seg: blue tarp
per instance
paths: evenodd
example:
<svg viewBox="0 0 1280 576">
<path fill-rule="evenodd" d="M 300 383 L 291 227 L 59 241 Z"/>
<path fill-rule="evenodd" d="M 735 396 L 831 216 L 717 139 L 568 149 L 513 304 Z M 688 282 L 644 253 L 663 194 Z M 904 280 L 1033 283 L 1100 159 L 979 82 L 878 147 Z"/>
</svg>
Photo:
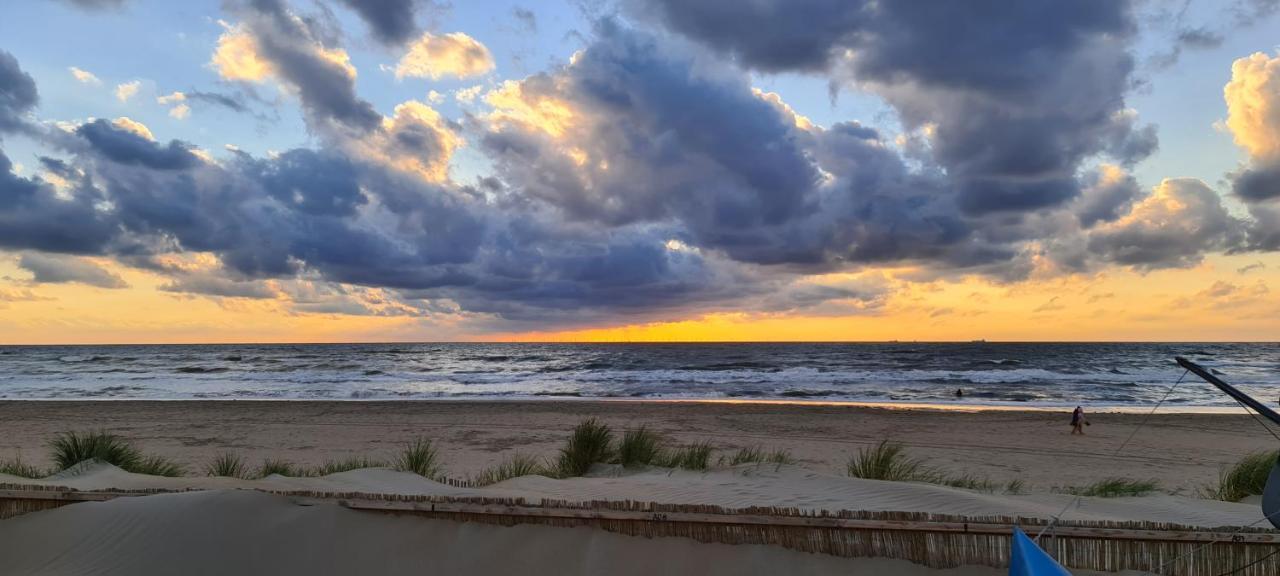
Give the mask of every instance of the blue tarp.
<svg viewBox="0 0 1280 576">
<path fill-rule="evenodd" d="M 1071 576 L 1070 573 L 1045 552 L 1016 525 L 1013 529 L 1013 536 L 1009 576 Z"/>
</svg>

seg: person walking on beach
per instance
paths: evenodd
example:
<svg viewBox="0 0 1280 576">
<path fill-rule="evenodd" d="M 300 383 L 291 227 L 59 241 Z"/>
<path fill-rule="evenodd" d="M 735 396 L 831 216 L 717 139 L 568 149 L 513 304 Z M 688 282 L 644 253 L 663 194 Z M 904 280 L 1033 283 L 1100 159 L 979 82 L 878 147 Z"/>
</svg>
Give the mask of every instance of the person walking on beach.
<svg viewBox="0 0 1280 576">
<path fill-rule="evenodd" d="M 1083 407 L 1078 406 L 1073 410 L 1071 423 L 1072 427 L 1071 435 L 1084 435 L 1083 426 L 1087 425 L 1088 423 L 1084 415 Z"/>
</svg>

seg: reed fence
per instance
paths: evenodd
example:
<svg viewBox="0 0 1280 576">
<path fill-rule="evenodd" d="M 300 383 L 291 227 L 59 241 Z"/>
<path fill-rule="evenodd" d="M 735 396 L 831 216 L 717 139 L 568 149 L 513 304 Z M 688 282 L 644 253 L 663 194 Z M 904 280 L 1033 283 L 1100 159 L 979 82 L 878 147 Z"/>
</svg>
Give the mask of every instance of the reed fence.
<svg viewBox="0 0 1280 576">
<path fill-rule="evenodd" d="M 1048 523 L 1045 519 L 1001 516 L 966 517 L 914 512 L 823 511 L 773 507 L 728 508 L 708 505 L 685 505 L 632 501 L 574 501 L 294 491 L 274 492 L 301 505 L 335 504 L 369 513 L 406 514 L 447 520 L 508 526 L 530 524 L 563 527 L 588 526 L 637 537 L 682 537 L 710 543 L 774 545 L 801 551 L 845 557 L 875 557 L 900 559 L 935 568 L 950 568 L 965 565 L 1008 566 L 1013 525 L 1035 535 Z M 1040 542 L 1067 568 L 1106 571 L 1132 570 L 1169 576 L 1273 576 L 1280 573 L 1280 532 L 1262 528 L 1221 527 L 1209 529 L 1165 523 L 1141 522 L 1059 521 Z M 112 490 L 82 491 L 37 485 L 0 484 L 0 519 L 79 502 L 99 501 L 173 491 L 165 490 Z"/>
</svg>

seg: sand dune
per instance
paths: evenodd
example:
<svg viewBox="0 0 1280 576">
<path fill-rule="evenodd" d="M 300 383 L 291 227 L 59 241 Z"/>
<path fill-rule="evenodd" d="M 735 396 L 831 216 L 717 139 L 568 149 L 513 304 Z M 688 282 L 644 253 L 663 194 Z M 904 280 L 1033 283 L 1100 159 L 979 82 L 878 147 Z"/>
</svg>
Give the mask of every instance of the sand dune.
<svg viewBox="0 0 1280 576">
<path fill-rule="evenodd" d="M 590 477 L 563 479 L 530 476 L 514 479 L 483 488 L 459 488 L 438 483 L 413 474 L 384 469 L 355 470 L 316 478 L 292 478 L 275 475 L 259 480 L 198 477 L 163 478 L 129 473 L 106 464 L 94 464 L 38 482 L 0 475 L 0 482 L 65 486 L 82 490 L 129 489 L 211 490 L 244 488 L 279 491 L 361 492 L 391 494 L 508 497 L 578 501 L 603 500 L 632 500 L 676 504 L 709 504 L 727 507 L 772 506 L 822 510 L 904 511 L 971 516 L 994 515 L 1050 518 L 1074 502 L 1062 517 L 1073 520 L 1126 520 L 1164 522 L 1206 527 L 1251 525 L 1263 519 L 1260 508 L 1254 504 L 1232 503 L 1164 494 L 1124 498 L 1079 498 L 1062 494 L 999 495 L 929 484 L 867 480 L 817 473 L 794 466 L 744 465 L 704 473 L 656 468 L 632 473 L 618 467 L 598 465 Z"/>
<path fill-rule="evenodd" d="M 869 481 L 820 475 L 794 468 L 744 467 L 704 474 L 656 470 L 625 476 L 608 475 L 566 480 L 527 476 L 482 489 L 457 489 L 410 474 L 376 469 L 352 471 L 319 478 L 270 477 L 254 481 L 212 478 L 156 478 L 127 473 L 107 465 L 93 465 L 69 475 L 37 482 L 85 489 L 204 488 L 209 490 L 116 499 L 100 503 L 81 503 L 0 521 L 0 574 L 406 574 L 862 574 L 994 576 L 1004 571 L 983 567 L 934 570 L 896 560 L 835 558 L 768 546 L 705 544 L 682 538 L 638 538 L 589 529 L 529 526 L 501 527 L 348 510 L 335 505 L 299 506 L 282 496 L 241 489 L 316 490 L 567 498 L 635 498 L 667 502 L 705 502 L 732 506 L 754 503 L 822 508 L 917 509 L 948 513 L 971 511 L 1041 515 L 1061 504 L 1058 496 L 1000 497 L 926 485 Z M 1106 501 L 1105 507 L 1086 498 L 1074 518 L 1137 518 L 1211 524 L 1252 522 L 1259 514 L 1255 506 L 1206 502 L 1166 496 Z"/>
<path fill-rule="evenodd" d="M 700 574 L 939 574 L 903 561 L 841 559 L 764 546 L 734 546 L 698 543 L 681 538 L 641 539 L 584 528 L 504 527 L 358 512 L 331 505 L 305 507 L 293 505 L 286 498 L 248 491 L 212 491 L 119 499 L 110 502 L 79 504 L 0 522 L 0 573 L 31 575 L 98 574 L 102 575 L 237 574 L 307 575 L 346 574 Z M 976 576 L 1000 574 L 998 570 L 974 568 L 946 572 Z"/>
</svg>

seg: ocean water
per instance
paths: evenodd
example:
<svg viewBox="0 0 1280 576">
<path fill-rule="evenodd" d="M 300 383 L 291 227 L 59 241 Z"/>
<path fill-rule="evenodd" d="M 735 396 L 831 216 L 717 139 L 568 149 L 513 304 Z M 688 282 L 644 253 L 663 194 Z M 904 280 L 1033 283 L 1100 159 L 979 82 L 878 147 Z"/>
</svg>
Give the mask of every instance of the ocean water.
<svg viewBox="0 0 1280 576">
<path fill-rule="evenodd" d="M 365 399 L 518 398 L 784 399 L 788 400 L 1038 405 L 1146 406 L 1155 403 L 1182 372 L 1172 361 L 1179 354 L 1217 370 L 1224 379 L 1271 403 L 1280 395 L 1280 344 L 976 343 L 632 344 L 429 344 L 22 346 L 0 347 L 0 399 Z M 1166 401 L 1171 406 L 1232 406 L 1232 401 L 1191 374 Z M 965 391 L 962 400 L 953 397 L 957 388 Z"/>
</svg>

